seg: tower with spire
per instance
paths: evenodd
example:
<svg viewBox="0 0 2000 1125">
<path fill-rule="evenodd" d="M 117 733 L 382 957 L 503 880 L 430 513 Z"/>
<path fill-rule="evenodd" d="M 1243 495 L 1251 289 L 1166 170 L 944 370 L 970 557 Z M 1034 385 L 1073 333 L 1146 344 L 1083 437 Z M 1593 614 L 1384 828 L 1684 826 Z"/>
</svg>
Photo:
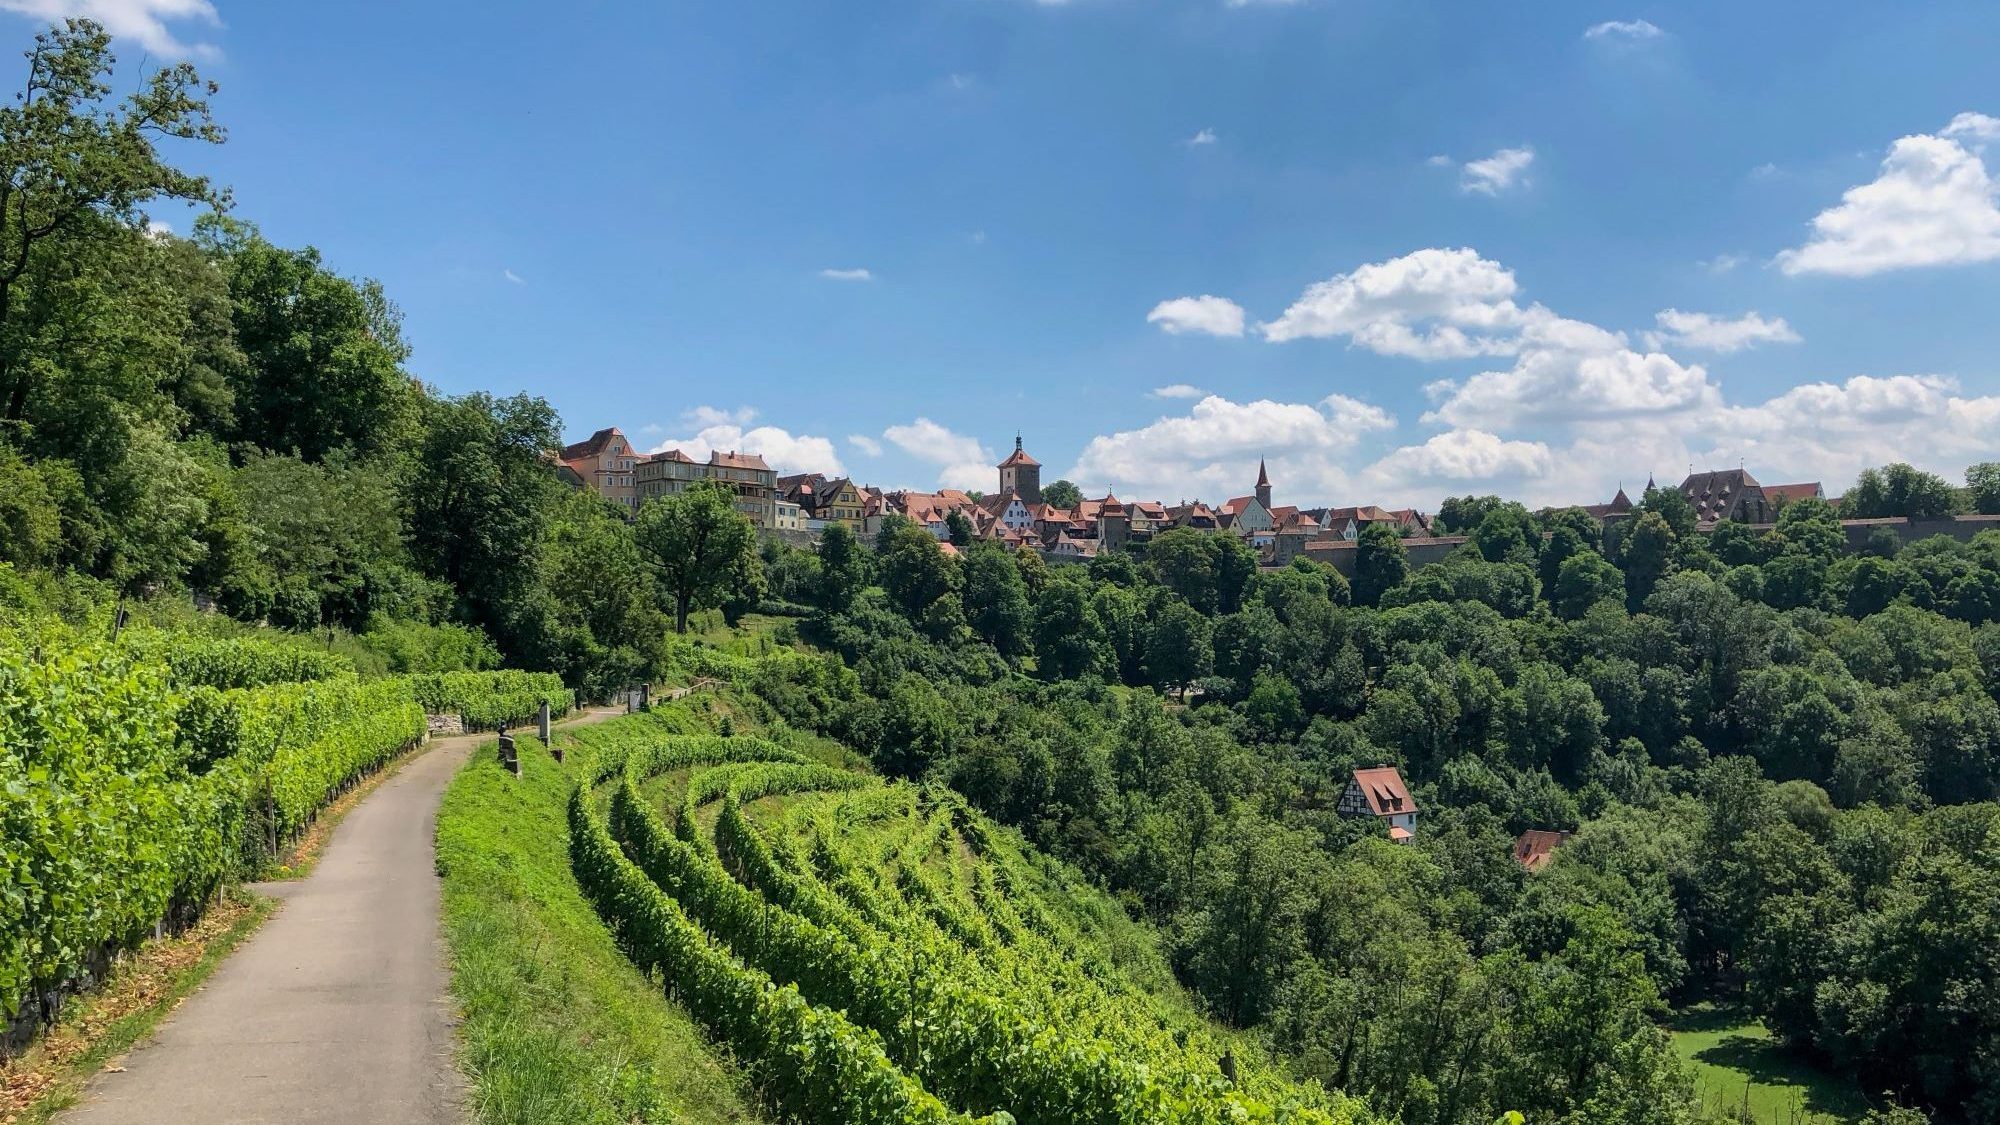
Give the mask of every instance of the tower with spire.
<svg viewBox="0 0 2000 1125">
<path fill-rule="evenodd" d="M 1021 436 L 1017 430 L 1014 450 L 999 466 L 999 492 L 1003 495 L 1011 492 L 1017 495 L 1024 504 L 1038 504 L 1042 502 L 1040 482 L 1040 463 L 1024 452 Z"/>
<path fill-rule="evenodd" d="M 1259 471 L 1254 490 L 1255 497 L 1260 505 L 1269 512 L 1272 506 L 1272 491 L 1264 460 L 1260 457 Z"/>
</svg>

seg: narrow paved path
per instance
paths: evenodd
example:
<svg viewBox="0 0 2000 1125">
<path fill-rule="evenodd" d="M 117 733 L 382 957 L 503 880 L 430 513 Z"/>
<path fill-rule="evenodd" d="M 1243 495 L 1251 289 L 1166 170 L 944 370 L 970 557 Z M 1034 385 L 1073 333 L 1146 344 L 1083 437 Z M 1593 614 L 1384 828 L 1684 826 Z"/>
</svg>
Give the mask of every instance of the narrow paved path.
<svg viewBox="0 0 2000 1125">
<path fill-rule="evenodd" d="M 256 885 L 255 889 L 284 900 L 278 912 L 142 1045 L 123 1059 L 123 1072 L 106 1071 L 92 1080 L 81 1106 L 60 1118 L 64 1125 L 243 1125 L 247 1123 L 403 1123 L 443 1125 L 463 1119 L 447 967 L 440 936 L 441 886 L 434 862 L 434 827 L 441 794 L 473 748 L 493 735 L 442 737 L 350 811 L 334 831 L 313 874 L 300 881 Z M 623 712 L 609 709 L 584 713 L 563 726 L 594 722 Z"/>
</svg>

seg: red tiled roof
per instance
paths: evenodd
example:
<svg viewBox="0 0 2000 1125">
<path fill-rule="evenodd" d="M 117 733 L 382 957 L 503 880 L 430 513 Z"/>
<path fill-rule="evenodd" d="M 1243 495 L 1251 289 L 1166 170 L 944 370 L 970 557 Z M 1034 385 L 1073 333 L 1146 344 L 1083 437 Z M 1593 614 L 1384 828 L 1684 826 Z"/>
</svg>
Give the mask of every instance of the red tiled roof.
<svg viewBox="0 0 2000 1125">
<path fill-rule="evenodd" d="M 769 471 L 770 467 L 759 454 L 713 451 L 708 463 L 718 467 Z"/>
<path fill-rule="evenodd" d="M 1538 870 L 1549 862 L 1556 848 L 1562 845 L 1571 835 L 1569 831 L 1531 829 L 1521 834 L 1514 843 L 1512 854 L 1515 861 L 1528 871 Z"/>
<path fill-rule="evenodd" d="M 1774 505 L 1789 503 L 1805 499 L 1818 498 L 1824 495 L 1820 481 L 1775 485 L 1763 486 L 1764 493 L 1768 501 Z"/>
<path fill-rule="evenodd" d="M 1368 769 L 1356 769 L 1352 777 L 1358 785 L 1371 811 L 1379 817 L 1418 811 L 1398 770 L 1392 766 Z"/>
<path fill-rule="evenodd" d="M 588 439 L 564 447 L 561 454 L 562 459 L 566 461 L 599 455 L 608 445 L 613 437 L 624 441 L 624 435 L 616 426 L 595 431 Z"/>
<path fill-rule="evenodd" d="M 1001 468 L 1016 467 L 1020 466 L 1039 467 L 1040 463 L 1026 453 L 1017 445 L 1016 449 L 997 467 Z"/>
</svg>

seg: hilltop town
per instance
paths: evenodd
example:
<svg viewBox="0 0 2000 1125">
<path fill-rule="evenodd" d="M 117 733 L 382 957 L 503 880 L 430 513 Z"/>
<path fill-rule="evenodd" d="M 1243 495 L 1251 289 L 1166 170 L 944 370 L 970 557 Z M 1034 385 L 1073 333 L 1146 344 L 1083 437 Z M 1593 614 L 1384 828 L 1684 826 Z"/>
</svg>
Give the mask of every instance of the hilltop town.
<svg viewBox="0 0 2000 1125">
<path fill-rule="evenodd" d="M 833 523 L 843 524 L 866 542 L 878 534 L 887 516 L 900 516 L 928 529 L 951 553 L 954 540 L 993 541 L 1012 548 L 1035 550 L 1050 562 L 1080 562 L 1148 540 L 1167 529 L 1190 528 L 1237 536 L 1256 550 L 1263 567 L 1281 567 L 1304 555 L 1352 577 L 1363 531 L 1385 524 L 1401 539 L 1413 567 L 1441 560 L 1468 540 L 1427 512 L 1369 504 L 1342 506 L 1279 504 L 1267 468 L 1261 461 L 1248 493 L 1219 502 L 1084 496 L 1066 481 L 1044 492 L 1041 463 L 1027 451 L 1017 434 L 1012 452 L 997 465 L 993 492 L 883 488 L 821 473 L 779 474 L 757 453 L 718 450 L 699 461 L 674 448 L 648 454 L 636 449 L 619 427 L 607 427 L 561 449 L 556 462 L 563 480 L 633 511 L 654 497 L 678 495 L 699 481 L 719 482 L 735 492 L 737 509 L 763 532 L 814 534 Z M 1747 469 L 1691 472 L 1675 488 L 1692 508 L 1700 531 L 1729 521 L 1768 531 L 1786 506 L 1808 498 L 1838 505 L 1818 481 L 1763 485 Z M 1609 501 L 1573 504 L 1603 528 L 1631 519 L 1637 506 L 1622 487 Z M 1964 539 L 1993 523 L 1991 516 L 1964 516 L 1925 522 L 1960 526 L 1921 528 L 1924 534 L 1946 533 Z M 1882 525 L 1909 521 L 1879 518 L 1842 520 L 1856 543 Z"/>
</svg>

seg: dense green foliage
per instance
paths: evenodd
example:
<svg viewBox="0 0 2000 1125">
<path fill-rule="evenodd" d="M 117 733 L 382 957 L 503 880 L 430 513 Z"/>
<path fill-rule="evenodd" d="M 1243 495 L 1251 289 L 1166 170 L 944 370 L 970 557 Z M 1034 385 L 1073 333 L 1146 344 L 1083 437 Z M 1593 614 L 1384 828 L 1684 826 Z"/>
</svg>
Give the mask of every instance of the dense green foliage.
<svg viewBox="0 0 2000 1125">
<path fill-rule="evenodd" d="M 459 710 L 475 725 L 530 718 L 545 698 L 559 715 L 570 706 L 570 694 L 553 675 L 495 671 L 364 680 L 341 659 L 291 642 L 187 636 L 142 629 L 113 640 L 41 620 L 0 633 L 0 880 L 0 1014 L 12 1016 L 25 1001 L 61 990 L 105 953 L 128 945 L 161 923 L 188 919 L 228 882 L 255 872 L 307 826 L 328 800 L 424 736 L 426 706 Z"/>
<path fill-rule="evenodd" d="M 552 674 L 511 671 L 424 674 L 410 677 L 410 688 L 425 712 L 459 714 L 468 730 L 493 729 L 502 723 L 522 721 L 538 715 L 541 704 L 549 704 L 552 718 L 562 718 L 574 705 L 574 693 L 563 687 L 560 678 Z"/>
<path fill-rule="evenodd" d="M 1084 567 L 1054 567 L 983 544 L 956 560 L 900 530 L 886 534 L 872 589 L 822 601 L 799 633 L 841 658 L 733 671 L 776 715 L 867 749 L 886 772 L 947 783 L 1040 845 L 1070 859 L 1170 936 L 1174 971 L 1225 1021 L 1254 1030 L 1304 1071 L 1413 1124 L 1483 1122 L 1510 1108 L 1544 1121 L 1694 1121 L 1702 1111 L 1659 1026 L 1670 1006 L 1711 999 L 1747 1004 L 1791 1050 L 1957 1122 L 1995 1113 L 1988 1076 L 2000 1062 L 2000 855 L 1992 832 L 2000 786 L 2000 612 L 1981 593 L 2000 578 L 2000 533 L 1853 547 L 1826 504 L 1794 502 L 1765 535 L 1733 525 L 1698 534 L 1683 499 L 1662 491 L 1607 533 L 1577 511 L 1534 516 L 1506 502 L 1456 505 L 1479 516 L 1465 548 L 1447 561 L 1410 572 L 1394 535 L 1367 542 L 1354 583 L 1307 561 L 1259 574 L 1176 533 Z M 1352 768 L 1397 764 L 1424 810 L 1414 846 L 1389 847 L 1373 824 L 1331 812 Z M 1532 827 L 1576 832 L 1546 869 L 1528 876 L 1508 857 L 1513 835 Z M 1024 642 L 976 623 L 1014 586 L 1031 606 Z M 1194 679 L 1185 709 L 1161 700 Z"/>
</svg>

